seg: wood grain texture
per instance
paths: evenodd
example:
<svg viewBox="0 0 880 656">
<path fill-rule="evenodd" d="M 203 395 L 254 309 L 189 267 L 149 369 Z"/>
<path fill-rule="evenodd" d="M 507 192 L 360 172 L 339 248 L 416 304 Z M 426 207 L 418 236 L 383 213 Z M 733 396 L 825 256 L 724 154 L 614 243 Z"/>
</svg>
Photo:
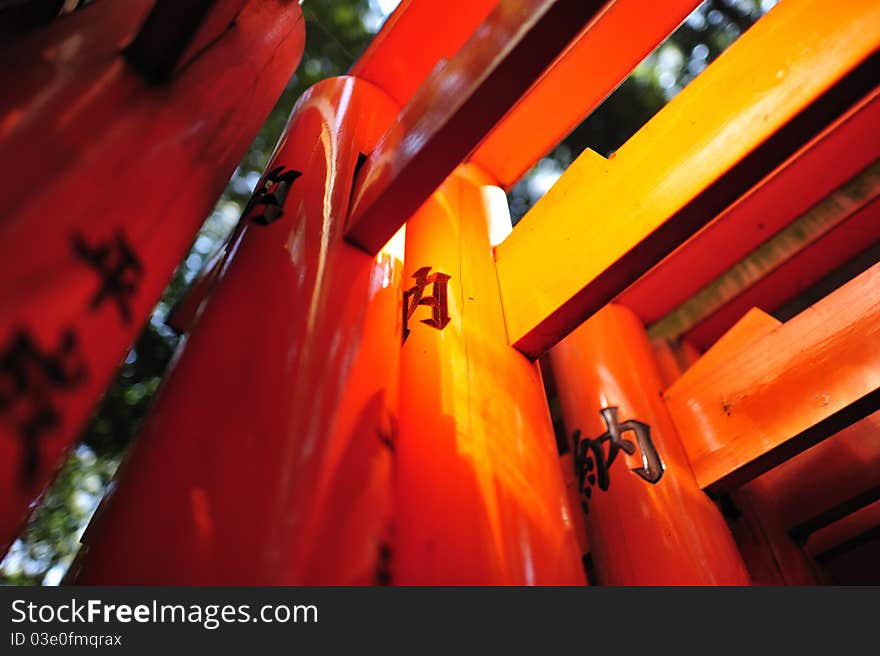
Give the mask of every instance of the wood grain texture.
<svg viewBox="0 0 880 656">
<path fill-rule="evenodd" d="M 694 366 L 663 394 L 689 456 L 698 481 L 705 490 L 739 485 L 877 410 L 880 405 L 880 263 L 786 323 L 779 326 L 714 366 Z"/>
</svg>

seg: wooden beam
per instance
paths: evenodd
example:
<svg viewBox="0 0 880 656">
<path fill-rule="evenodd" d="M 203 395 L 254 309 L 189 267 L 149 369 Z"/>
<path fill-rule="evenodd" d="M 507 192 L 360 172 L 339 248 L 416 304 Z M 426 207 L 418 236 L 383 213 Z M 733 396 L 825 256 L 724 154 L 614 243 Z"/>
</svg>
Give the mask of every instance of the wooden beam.
<svg viewBox="0 0 880 656">
<path fill-rule="evenodd" d="M 694 366 L 666 391 L 664 395 L 701 488 L 711 491 L 738 486 L 880 408 L 880 349 L 876 348 L 880 333 L 880 264 L 876 265 L 809 309 L 761 337 L 716 366 Z"/>
<path fill-rule="evenodd" d="M 803 249 L 752 284 L 685 333 L 685 338 L 699 348 L 705 348 L 710 345 L 750 307 L 759 306 L 774 311 L 788 301 L 796 297 L 825 276 L 832 275 L 839 267 L 851 262 L 870 245 L 880 245 L 880 197 L 875 199 L 824 235 L 821 239 L 808 244 Z"/>
<path fill-rule="evenodd" d="M 545 73 L 484 140 L 470 158 L 498 181 L 498 185 L 510 189 L 541 158 L 561 141 L 626 78 L 637 65 L 667 37 L 700 4 L 699 0 L 616 0 L 608 3 L 604 9 L 578 36 L 572 45 Z"/>
<path fill-rule="evenodd" d="M 811 535 L 806 545 L 807 550 L 814 555 L 819 562 L 826 562 L 869 540 L 880 537 L 880 500 L 876 500 L 818 530 Z"/>
<path fill-rule="evenodd" d="M 547 194 L 530 211 L 495 252 L 510 342 L 529 355 L 538 355 L 611 300 L 795 153 L 798 149 L 875 88 L 880 78 L 879 33 L 866 25 L 880 25 L 880 5 L 869 0 L 858 0 L 839 7 L 817 0 L 781 3 L 765 16 L 608 160 L 589 150 L 580 156 Z"/>
<path fill-rule="evenodd" d="M 580 33 L 572 44 L 553 64 L 489 134 L 470 158 L 505 188 L 511 188 L 530 167 L 556 145 L 630 73 L 634 67 L 679 25 L 698 4 L 700 0 L 669 0 L 661 4 L 648 0 L 613 0 Z M 350 72 L 380 87 L 400 104 L 404 106 L 437 63 L 450 59 L 485 18 L 496 2 L 455 0 L 440 3 L 433 0 L 415 2 L 402 2 Z M 456 17 L 441 30 L 434 29 L 439 15 Z"/>
<path fill-rule="evenodd" d="M 876 412 L 758 477 L 755 482 L 761 481 L 762 488 L 778 510 L 779 518 L 794 535 L 804 535 L 812 531 L 819 518 L 838 515 L 834 508 L 845 508 L 852 505 L 852 501 L 862 498 L 871 498 L 870 490 L 880 490 L 880 412 Z M 819 526 L 829 523 L 820 519 Z"/>
<path fill-rule="evenodd" d="M 834 291 L 843 284 L 862 273 L 880 260 L 880 241 L 848 258 L 844 263 L 827 274 L 796 295 L 790 298 L 773 310 L 773 315 L 781 321 L 787 321 L 803 311 Z"/>
<path fill-rule="evenodd" d="M 869 96 L 835 121 L 713 221 L 623 292 L 615 301 L 630 307 L 649 327 L 686 302 L 717 277 L 789 226 L 838 189 L 856 177 L 880 157 L 880 139 L 876 139 L 876 127 L 880 122 L 880 89 L 875 89 Z"/>
<path fill-rule="evenodd" d="M 836 190 L 701 289 L 648 329 L 653 338 L 676 339 L 684 335 L 699 348 L 706 349 L 752 307 L 772 309 L 804 289 L 856 253 L 880 238 L 880 160 Z M 695 266 L 693 278 L 698 278 L 703 270 Z M 783 194 L 783 188 L 776 188 L 776 194 Z"/>
<path fill-rule="evenodd" d="M 403 109 L 371 155 L 359 175 L 346 235 L 351 242 L 374 254 L 469 154 L 604 5 L 606 0 L 502 0 L 456 55 L 444 66 L 437 67 Z"/>
<path fill-rule="evenodd" d="M 875 486 L 865 490 L 854 496 L 841 502 L 817 515 L 810 520 L 794 527 L 791 531 L 792 537 L 803 543 L 812 535 L 854 514 L 868 506 L 880 502 L 880 486 Z"/>
<path fill-rule="evenodd" d="M 849 507 L 853 501 L 865 497 L 866 491 L 880 489 L 880 412 L 875 412 L 820 443 L 773 468 L 744 486 L 751 494 L 774 508 L 774 513 L 783 526 L 795 536 L 803 534 L 803 527 L 813 526 L 819 517 L 838 516 L 833 509 Z M 688 376 L 705 377 L 715 369 L 734 359 L 752 343 L 768 335 L 783 324 L 756 307 L 748 312 L 698 360 L 686 370 Z M 820 519 L 819 526 L 829 523 Z"/>
<path fill-rule="evenodd" d="M 402 0 L 348 73 L 376 85 L 401 106 L 405 105 L 439 62 L 445 62 L 453 57 L 497 4 L 497 0 Z M 438 21 L 442 21 L 442 29 L 438 29 Z"/>
<path fill-rule="evenodd" d="M 702 376 L 707 375 L 727 361 L 733 358 L 746 347 L 758 339 L 768 334 L 783 324 L 759 308 L 752 308 L 708 350 L 681 375 Z"/>
</svg>

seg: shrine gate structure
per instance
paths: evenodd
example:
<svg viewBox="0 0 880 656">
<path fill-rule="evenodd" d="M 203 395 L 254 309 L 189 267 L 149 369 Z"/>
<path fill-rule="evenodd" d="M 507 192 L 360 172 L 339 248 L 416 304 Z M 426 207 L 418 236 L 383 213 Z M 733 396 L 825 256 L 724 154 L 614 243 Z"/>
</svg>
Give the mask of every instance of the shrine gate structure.
<svg viewBox="0 0 880 656">
<path fill-rule="evenodd" d="M 877 583 L 880 576 L 880 5 L 876 0 L 782 0 L 609 158 L 587 149 L 513 228 L 505 192 L 605 99 L 699 4 L 696 0 L 403 0 L 347 75 L 323 80 L 304 93 L 239 224 L 172 318 L 187 335 L 134 446 L 88 530 L 69 580 L 87 584 L 554 584 L 577 585 Z M 305 36 L 301 7 L 293 0 L 98 0 L 48 25 L 8 37 L 0 45 L 5 78 L 0 115 L 0 533 L 7 548 L 63 460 L 194 237 L 300 60 Z"/>
</svg>

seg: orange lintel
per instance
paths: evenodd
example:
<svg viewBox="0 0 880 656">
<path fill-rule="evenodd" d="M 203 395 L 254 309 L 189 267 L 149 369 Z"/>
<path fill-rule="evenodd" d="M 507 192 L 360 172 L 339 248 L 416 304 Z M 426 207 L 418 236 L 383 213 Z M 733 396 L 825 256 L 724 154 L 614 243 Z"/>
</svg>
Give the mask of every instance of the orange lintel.
<svg viewBox="0 0 880 656">
<path fill-rule="evenodd" d="M 874 413 L 845 428 L 833 436 L 795 456 L 755 479 L 748 487 L 764 505 L 772 504 L 779 522 L 798 539 L 838 518 L 840 510 L 861 505 L 859 499 L 871 498 L 872 491 L 880 490 L 880 411 Z M 730 329 L 694 364 L 687 374 L 698 377 L 706 376 L 714 369 L 733 359 L 746 347 L 779 327 L 781 323 L 761 310 L 753 308 Z"/>
<path fill-rule="evenodd" d="M 362 55 L 350 70 L 350 74 L 376 85 L 401 106 L 405 105 L 425 79 L 438 63 L 452 58 L 494 7 L 498 0 L 403 0 L 390 16 Z"/>
<path fill-rule="evenodd" d="M 813 534 L 806 544 L 806 549 L 821 562 L 829 560 L 839 553 L 856 544 L 861 536 L 876 535 L 880 529 L 880 499 L 827 526 Z"/>
<path fill-rule="evenodd" d="M 521 100 L 489 134 L 470 158 L 495 178 L 500 186 L 510 189 L 527 170 L 561 141 L 627 77 L 637 64 L 673 31 L 701 1 L 695 0 L 614 0 L 583 30 L 568 50 L 562 54 Z"/>
<path fill-rule="evenodd" d="M 353 243 L 374 254 L 468 155 L 605 4 L 605 0 L 505 0 L 492 12 L 455 56 L 444 66 L 437 67 L 409 101 L 371 155 L 359 175 L 346 236 Z"/>
<path fill-rule="evenodd" d="M 879 263 L 793 319 L 777 327 L 713 366 L 694 366 L 666 391 L 665 397 L 701 488 L 711 489 L 736 487 L 880 408 L 880 267 Z"/>
<path fill-rule="evenodd" d="M 877 137 L 877 126 L 880 122 L 880 88 L 878 88 L 829 126 L 702 230 L 621 294 L 616 301 L 634 310 L 647 325 L 657 322 L 735 264 L 856 176 L 880 157 L 880 141 Z"/>
<path fill-rule="evenodd" d="M 608 160 L 589 150 L 582 154 L 495 251 L 510 342 L 533 357 L 546 350 L 665 257 L 872 90 L 880 79 L 880 30 L 866 27 L 880 25 L 880 4 L 869 0 L 832 4 L 818 0 L 782 1 L 663 109 Z"/>
<path fill-rule="evenodd" d="M 803 537 L 872 500 L 880 499 L 880 412 L 876 412 L 777 467 L 758 478 L 767 494 L 773 499 L 781 519 L 794 537 Z"/>
</svg>

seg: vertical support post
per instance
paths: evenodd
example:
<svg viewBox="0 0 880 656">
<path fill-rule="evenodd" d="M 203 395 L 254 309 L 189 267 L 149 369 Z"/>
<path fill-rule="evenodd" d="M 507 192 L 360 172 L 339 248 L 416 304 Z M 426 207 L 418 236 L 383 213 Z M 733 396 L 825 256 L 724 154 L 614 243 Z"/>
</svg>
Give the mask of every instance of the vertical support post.
<svg viewBox="0 0 880 656">
<path fill-rule="evenodd" d="M 96 3 L 53 25 L 7 42 L 0 38 L 0 77 L 8 81 L 0 98 L 0 171 L 0 244 L 4 245 L 0 277 L 0 554 L 20 531 L 35 499 L 43 492 L 86 421 L 236 167 L 284 89 L 302 54 L 306 34 L 299 5 L 285 0 L 253 0 L 245 4 L 234 30 L 228 30 L 166 86 L 151 86 L 122 61 L 119 47 L 134 33 L 151 3 L 147 0 Z M 70 44 L 59 55 L 58 43 Z"/>
<path fill-rule="evenodd" d="M 589 539 L 586 531 L 585 518 L 580 510 L 580 491 L 579 482 L 575 473 L 573 448 L 569 448 L 567 452 L 559 454 L 559 464 L 562 469 L 567 501 L 571 514 L 571 521 L 575 534 L 581 561 L 588 584 L 590 584 L 590 579 L 593 575 L 592 557 L 590 549 Z"/>
<path fill-rule="evenodd" d="M 359 155 L 369 151 L 399 109 L 378 89 L 353 77 L 327 79 L 309 90 L 298 102 L 287 130 L 247 211 L 241 231 L 115 487 L 86 534 L 77 582 L 89 584 L 369 584 L 389 581 L 388 537 L 392 497 L 391 480 L 400 336 L 401 253 L 394 257 L 391 244 L 374 257 L 344 242 L 342 232 Z"/>
<path fill-rule="evenodd" d="M 733 540 L 721 514 L 696 483 L 670 417 L 661 398 L 662 382 L 649 340 L 639 319 L 626 308 L 609 304 L 549 352 L 567 431 L 574 437 L 587 529 L 598 583 L 612 585 L 689 584 L 748 584 L 749 578 Z"/>
<path fill-rule="evenodd" d="M 584 584 L 584 578 L 538 366 L 508 345 L 489 235 L 489 220 L 509 219 L 506 208 L 499 209 L 486 199 L 500 189 L 473 164 L 458 168 L 407 223 L 403 318 L 405 339 L 401 353 L 400 428 L 396 452 L 396 543 L 394 555 L 395 581 L 404 584 Z"/>
<path fill-rule="evenodd" d="M 555 385 L 555 380 L 549 358 L 546 354 L 539 359 L 539 367 L 541 371 L 548 401 L 555 435 L 560 467 L 562 472 L 568 503 L 571 510 L 571 517 L 585 574 L 589 585 L 591 575 L 592 565 L 589 542 L 586 531 L 584 514 L 580 511 L 580 487 L 576 471 L 574 456 L 574 446 L 570 437 L 566 432 L 562 421 L 558 395 Z"/>
</svg>

